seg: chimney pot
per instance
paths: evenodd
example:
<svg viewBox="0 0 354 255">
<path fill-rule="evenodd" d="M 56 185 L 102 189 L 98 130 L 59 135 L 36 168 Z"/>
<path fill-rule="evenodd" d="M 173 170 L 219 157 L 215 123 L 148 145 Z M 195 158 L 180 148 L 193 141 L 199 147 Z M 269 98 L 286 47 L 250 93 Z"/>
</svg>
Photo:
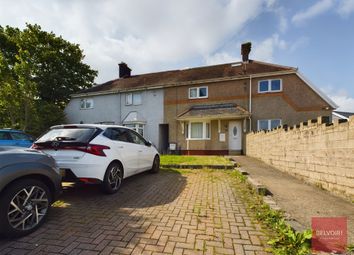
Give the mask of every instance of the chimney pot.
<svg viewBox="0 0 354 255">
<path fill-rule="evenodd" d="M 126 63 L 122 62 L 118 64 L 119 66 L 119 78 L 127 78 L 131 76 L 131 70 Z"/>
<path fill-rule="evenodd" d="M 252 46 L 251 42 L 246 42 L 248 43 L 244 43 L 241 45 L 241 49 L 242 61 L 244 62 L 248 62 L 249 60 L 249 55 L 251 51 L 251 46 Z"/>
</svg>

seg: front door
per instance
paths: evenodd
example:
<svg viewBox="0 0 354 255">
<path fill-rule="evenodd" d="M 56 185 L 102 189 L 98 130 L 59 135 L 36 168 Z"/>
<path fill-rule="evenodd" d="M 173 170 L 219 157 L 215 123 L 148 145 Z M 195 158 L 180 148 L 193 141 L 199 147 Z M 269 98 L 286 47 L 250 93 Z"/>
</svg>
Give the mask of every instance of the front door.
<svg viewBox="0 0 354 255">
<path fill-rule="evenodd" d="M 229 150 L 232 151 L 241 151 L 242 149 L 242 126 L 241 121 L 230 121 L 229 124 Z"/>
</svg>

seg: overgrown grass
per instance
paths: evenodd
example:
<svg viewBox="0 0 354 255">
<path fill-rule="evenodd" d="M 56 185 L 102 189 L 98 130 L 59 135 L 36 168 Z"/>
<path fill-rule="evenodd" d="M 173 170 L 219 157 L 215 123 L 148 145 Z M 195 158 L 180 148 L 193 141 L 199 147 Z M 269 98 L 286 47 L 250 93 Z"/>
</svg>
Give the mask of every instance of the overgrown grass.
<svg viewBox="0 0 354 255">
<path fill-rule="evenodd" d="M 161 165 L 232 165 L 232 162 L 231 162 L 226 158 L 222 156 L 191 156 L 171 155 L 161 155 Z"/>
<path fill-rule="evenodd" d="M 271 247 L 271 253 L 278 255 L 304 255 L 311 254 L 310 247 L 310 243 L 312 235 L 311 230 L 307 230 L 301 233 L 295 231 L 285 222 L 283 213 L 272 209 L 266 204 L 263 202 L 263 198 L 254 191 L 251 186 L 246 183 L 246 177 L 241 174 L 237 171 L 234 171 L 229 174 L 238 181 L 243 201 L 247 204 L 250 211 L 253 212 L 257 220 L 258 220 L 269 229 L 271 230 L 270 237 L 268 243 Z"/>
</svg>

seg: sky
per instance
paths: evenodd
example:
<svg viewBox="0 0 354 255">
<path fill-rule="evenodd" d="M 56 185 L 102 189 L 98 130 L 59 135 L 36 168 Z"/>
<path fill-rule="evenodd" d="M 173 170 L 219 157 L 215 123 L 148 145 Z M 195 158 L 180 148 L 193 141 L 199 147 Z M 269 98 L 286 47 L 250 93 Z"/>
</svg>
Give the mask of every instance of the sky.
<svg viewBox="0 0 354 255">
<path fill-rule="evenodd" d="M 298 67 L 300 72 L 317 87 L 325 93 L 339 106 L 338 110 L 347 111 L 354 111 L 354 0 L 179 0 L 16 0 L 0 0 L 0 26 L 8 25 L 23 28 L 26 22 L 39 24 L 43 30 L 51 31 L 69 41 L 80 45 L 86 57 L 84 61 L 100 73 L 94 82 L 99 83 L 118 78 L 118 62 L 126 62 L 132 70 L 132 74 L 137 74 L 233 62 L 241 60 L 240 51 L 240 44 L 248 41 L 252 42 L 251 59 L 269 62 L 277 64 Z"/>
</svg>

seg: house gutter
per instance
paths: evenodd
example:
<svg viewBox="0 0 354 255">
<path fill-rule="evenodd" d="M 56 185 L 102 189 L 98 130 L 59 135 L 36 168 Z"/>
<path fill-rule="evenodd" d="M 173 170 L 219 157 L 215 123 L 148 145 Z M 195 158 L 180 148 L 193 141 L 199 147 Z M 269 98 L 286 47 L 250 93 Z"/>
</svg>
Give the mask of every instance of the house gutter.
<svg viewBox="0 0 354 255">
<path fill-rule="evenodd" d="M 349 117 L 347 117 L 334 111 L 331 113 L 341 119 L 344 119 L 349 120 Z"/>
</svg>

